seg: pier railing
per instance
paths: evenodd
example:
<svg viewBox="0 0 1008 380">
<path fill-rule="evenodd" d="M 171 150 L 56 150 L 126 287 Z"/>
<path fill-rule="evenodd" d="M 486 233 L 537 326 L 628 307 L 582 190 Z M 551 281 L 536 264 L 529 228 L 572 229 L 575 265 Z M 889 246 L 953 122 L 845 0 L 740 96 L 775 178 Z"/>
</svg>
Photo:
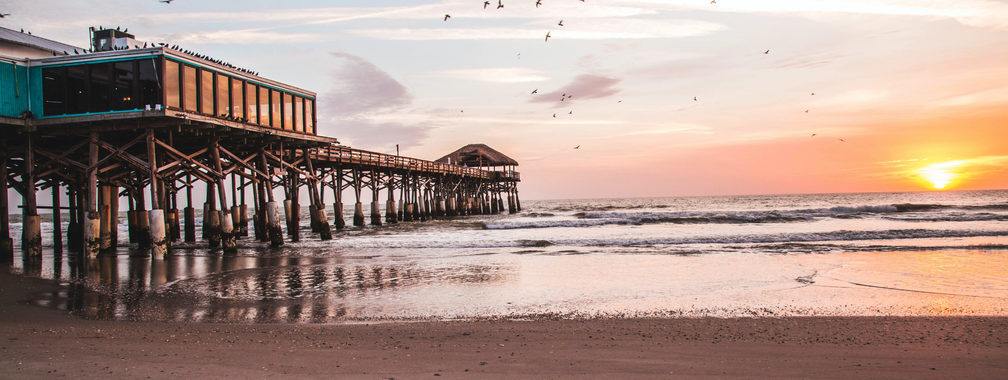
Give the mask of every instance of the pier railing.
<svg viewBox="0 0 1008 380">
<path fill-rule="evenodd" d="M 402 156 L 357 149 L 338 145 L 331 145 L 316 149 L 314 160 L 325 162 L 372 166 L 384 169 L 390 169 L 406 171 L 416 171 L 431 174 L 440 174 L 453 175 L 494 180 L 520 180 L 520 174 L 515 171 L 496 171 L 437 162 Z"/>
</svg>

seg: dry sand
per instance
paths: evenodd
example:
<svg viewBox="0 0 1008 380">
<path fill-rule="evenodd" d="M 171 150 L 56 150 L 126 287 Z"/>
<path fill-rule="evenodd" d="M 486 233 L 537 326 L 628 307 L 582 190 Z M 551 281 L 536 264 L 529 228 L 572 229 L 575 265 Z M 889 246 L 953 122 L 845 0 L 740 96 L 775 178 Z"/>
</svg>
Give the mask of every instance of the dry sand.
<svg viewBox="0 0 1008 380">
<path fill-rule="evenodd" d="M 59 286 L 50 281 L 13 275 L 0 267 L 0 378 L 196 378 L 258 378 L 281 377 L 316 378 L 446 378 L 582 377 L 615 378 L 651 377 L 834 378 L 1008 378 L 1008 317 L 856 317 L 542 320 L 530 321 L 449 321 L 332 325 L 236 324 L 88 321 L 23 302 L 37 292 L 50 291 Z"/>
</svg>

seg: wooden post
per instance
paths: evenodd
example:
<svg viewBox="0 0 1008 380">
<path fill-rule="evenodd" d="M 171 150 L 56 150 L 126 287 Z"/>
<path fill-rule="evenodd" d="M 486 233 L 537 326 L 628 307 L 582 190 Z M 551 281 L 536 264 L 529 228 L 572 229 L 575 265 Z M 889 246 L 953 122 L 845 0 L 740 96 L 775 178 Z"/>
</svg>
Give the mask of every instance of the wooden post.
<svg viewBox="0 0 1008 380">
<path fill-rule="evenodd" d="M 54 255 L 62 254 L 63 250 L 63 238 L 61 218 L 61 204 L 60 183 L 57 181 L 53 183 L 50 189 L 52 194 L 52 213 L 53 247 Z M 6 208 L 1 209 L 6 215 Z"/>
<path fill-rule="evenodd" d="M 26 256 L 31 257 L 41 257 L 41 221 L 37 212 L 36 193 L 34 170 L 34 133 L 30 132 L 26 134 L 26 148 L 24 166 L 23 182 L 24 188 L 23 199 L 22 236 L 22 249 Z"/>
<path fill-rule="evenodd" d="M 110 236 L 109 247 L 115 250 L 118 246 L 119 198 L 119 187 L 115 185 L 109 185 L 109 212 Z"/>
<path fill-rule="evenodd" d="M 212 149 L 210 149 L 211 156 L 217 176 L 217 186 L 221 212 L 218 213 L 220 238 L 224 252 L 229 253 L 233 253 L 237 251 L 237 247 L 236 238 L 233 232 L 233 224 L 230 210 L 227 204 L 226 190 L 224 186 L 224 176 L 219 153 L 219 140 L 215 137 L 212 142 Z"/>
<path fill-rule="evenodd" d="M 193 206 L 192 183 L 191 174 L 186 174 L 186 206 L 183 211 L 184 215 L 184 241 L 190 243 L 196 241 L 195 226 L 195 211 Z"/>
<path fill-rule="evenodd" d="M 371 224 L 375 226 L 380 226 L 382 222 L 379 199 L 377 180 L 377 168 L 372 168 L 371 173 L 371 181 L 372 199 L 370 211 L 371 219 Z"/>
<path fill-rule="evenodd" d="M 210 248 L 216 248 L 220 246 L 219 223 L 218 214 L 216 210 L 216 195 L 214 191 L 215 183 L 209 180 L 206 184 L 206 201 L 204 205 L 203 228 L 203 238 L 207 241 Z"/>
<path fill-rule="evenodd" d="M 151 243 L 151 254 L 154 259 L 163 259 L 167 252 L 168 245 L 167 244 L 164 212 L 162 208 L 160 183 L 157 173 L 158 162 L 156 157 L 154 129 L 147 129 L 147 141 L 148 163 L 150 170 L 149 178 L 150 182 L 151 206 L 151 210 L 149 214 L 149 227 Z"/>
<path fill-rule="evenodd" d="M 319 187 L 322 186 L 315 177 L 316 175 L 310 154 L 309 149 L 305 148 L 303 151 L 305 163 L 308 170 L 310 187 L 309 192 L 312 199 L 311 201 L 314 207 L 313 214 L 313 219 L 316 224 L 317 231 L 320 235 L 321 240 L 332 240 L 332 232 L 325 213 L 325 207 L 321 200 L 321 195 L 319 192 Z"/>
<path fill-rule="evenodd" d="M 335 228 L 340 229 L 345 228 L 345 221 L 343 217 L 343 204 L 342 200 L 343 180 L 342 170 L 338 165 L 335 170 L 334 197 L 334 220 Z"/>
<path fill-rule="evenodd" d="M 98 153 L 98 137 L 97 132 L 92 131 L 89 136 L 90 140 L 89 153 L 89 164 L 87 172 L 86 193 L 86 204 L 81 210 L 87 210 L 87 214 L 83 226 L 83 243 L 85 256 L 92 258 L 96 257 L 100 250 L 100 243 L 99 239 L 100 231 L 100 225 L 99 216 L 97 210 L 97 175 Z"/>
<path fill-rule="evenodd" d="M 82 234 L 81 228 L 82 220 L 81 213 L 78 207 L 79 203 L 78 198 L 79 193 L 75 185 L 67 185 L 67 192 L 69 212 L 67 235 L 68 249 L 72 252 L 80 252 L 82 247 L 81 232 Z"/>
<path fill-rule="evenodd" d="M 283 232 L 280 225 L 279 216 L 279 205 L 275 202 L 272 187 L 272 181 L 269 177 L 261 179 L 265 186 L 260 193 L 264 192 L 268 201 L 265 205 L 265 211 L 264 215 L 267 227 L 267 234 L 273 248 L 283 245 Z M 266 161 L 265 152 L 261 150 L 260 155 L 261 170 L 269 176 L 270 175 L 269 167 Z M 261 193 L 260 197 L 264 197 Z"/>
<path fill-rule="evenodd" d="M 99 221 L 100 225 L 99 230 L 99 234 L 100 250 L 107 251 L 111 246 L 111 227 L 110 223 L 111 219 L 110 194 L 110 187 L 107 185 L 100 185 L 98 188 L 98 203 Z"/>
<path fill-rule="evenodd" d="M 353 177 L 353 185 L 354 187 L 356 200 L 353 221 L 353 225 L 359 227 L 364 225 L 364 215 L 361 200 L 361 185 L 359 169 L 355 168 L 352 169 Z"/>
<path fill-rule="evenodd" d="M 394 197 L 395 189 L 395 174 L 393 170 L 390 170 L 388 174 L 389 177 L 387 181 L 386 186 L 388 194 L 388 198 L 386 208 L 386 223 L 390 224 L 394 224 L 398 221 L 395 201 Z"/>
<path fill-rule="evenodd" d="M 4 189 L 0 195 L 0 225 L 0 263 L 13 263 L 13 241 L 10 235 L 10 223 L 8 210 L 9 206 L 8 194 L 7 189 L 9 189 L 8 176 L 8 155 L 5 141 L 0 141 L 0 178 L 4 183 Z"/>
</svg>

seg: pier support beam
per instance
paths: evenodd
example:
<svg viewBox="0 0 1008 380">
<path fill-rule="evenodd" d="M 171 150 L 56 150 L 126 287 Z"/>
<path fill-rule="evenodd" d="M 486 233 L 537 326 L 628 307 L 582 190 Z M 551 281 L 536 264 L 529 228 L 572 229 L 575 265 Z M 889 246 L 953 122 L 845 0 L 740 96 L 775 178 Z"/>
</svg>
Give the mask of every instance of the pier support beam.
<svg viewBox="0 0 1008 380">
<path fill-rule="evenodd" d="M 280 224 L 279 215 L 279 206 L 274 199 L 272 180 L 268 177 L 263 177 L 260 182 L 260 200 L 264 201 L 265 207 L 264 217 L 266 226 L 266 233 L 272 247 L 278 247 L 284 244 L 283 237 L 283 232 Z M 271 173 L 270 169 L 266 161 L 265 151 L 260 151 L 260 171 L 264 173 Z"/>
<path fill-rule="evenodd" d="M 147 138 L 148 164 L 150 167 L 150 177 L 151 209 L 149 216 L 149 228 L 151 244 L 151 255 L 154 260 L 162 260 L 167 253 L 168 243 L 165 232 L 165 219 L 160 197 L 160 181 L 157 175 L 158 162 L 156 158 L 154 129 L 147 129 Z"/>
<path fill-rule="evenodd" d="M 53 250 L 55 255 L 57 256 L 63 252 L 63 239 L 61 211 L 61 201 L 60 186 L 59 182 L 55 182 L 50 188 L 52 195 L 52 224 Z M 6 208 L 2 208 L 1 210 L 6 210 Z"/>
<path fill-rule="evenodd" d="M 189 243 L 196 242 L 195 225 L 195 211 L 193 207 L 192 186 L 191 175 L 187 174 L 186 179 L 186 206 L 183 210 L 184 222 L 184 241 Z"/>
<path fill-rule="evenodd" d="M 22 241 L 22 249 L 26 257 L 41 257 L 41 227 L 40 218 L 37 212 L 35 175 L 34 170 L 34 133 L 30 132 L 27 134 L 23 179 L 24 190 L 23 194 Z"/>
<path fill-rule="evenodd" d="M 233 221 L 230 209 L 228 206 L 226 192 L 224 185 L 224 181 L 225 175 L 222 169 L 220 154 L 220 148 L 218 139 L 214 137 L 210 151 L 211 157 L 217 176 L 216 180 L 218 189 L 217 193 L 220 203 L 220 212 L 218 213 L 219 223 L 219 231 L 222 248 L 225 253 L 233 253 L 237 251 L 237 246 L 236 237 L 234 233 Z"/>
<path fill-rule="evenodd" d="M 0 195 L 0 224 L 0 263 L 13 263 L 13 241 L 10 235 L 10 222 L 8 210 L 9 206 L 8 194 L 7 190 L 10 186 L 8 182 L 8 159 L 7 161 L 8 153 L 6 149 L 6 143 L 2 142 L 0 146 L 0 178 L 4 183 L 4 189 Z"/>
<path fill-rule="evenodd" d="M 324 186 L 320 182 L 316 177 L 315 169 L 308 149 L 304 149 L 303 154 L 305 163 L 308 170 L 309 197 L 313 209 L 311 217 L 317 231 L 320 235 L 320 240 L 332 240 L 332 231 L 329 225 L 325 212 L 325 206 L 321 198 L 320 187 Z"/>
<path fill-rule="evenodd" d="M 86 188 L 86 205 L 80 209 L 86 210 L 86 215 L 83 226 L 83 244 L 85 257 L 92 258 L 96 257 L 100 250 L 100 223 L 97 208 L 97 174 L 98 152 L 98 137 L 97 132 L 92 131 L 89 137 L 90 141 L 89 152 L 89 166 L 87 171 Z"/>
<path fill-rule="evenodd" d="M 360 227 L 365 225 L 364 220 L 364 214 L 362 204 L 359 200 L 355 204 L 355 210 L 353 220 L 353 225 Z"/>
</svg>

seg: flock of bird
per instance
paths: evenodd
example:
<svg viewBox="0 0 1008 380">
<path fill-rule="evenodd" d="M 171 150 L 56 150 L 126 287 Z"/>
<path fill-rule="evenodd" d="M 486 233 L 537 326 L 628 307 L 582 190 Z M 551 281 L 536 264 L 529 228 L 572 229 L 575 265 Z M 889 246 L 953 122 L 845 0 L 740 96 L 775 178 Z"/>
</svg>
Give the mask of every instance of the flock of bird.
<svg viewBox="0 0 1008 380">
<path fill-rule="evenodd" d="M 225 61 L 184 49 L 177 45 L 169 45 L 165 43 L 158 43 L 159 46 L 166 47 L 189 55 L 213 63 L 244 73 L 258 76 L 258 72 L 239 67 Z M 88 49 L 80 51 L 74 49 L 72 54 L 77 54 L 94 53 L 93 49 Z M 561 96 L 560 102 L 573 98 L 565 92 Z M 239 118 L 234 118 L 229 115 L 221 115 L 222 118 L 230 119 L 236 121 L 245 121 Z M 504 8 L 503 0 L 498 0 L 496 8 L 497 10 Z M 489 0 L 485 0 L 482 4 L 485 11 L 491 4 Z M 169 5 L 175 0 L 157 0 L 161 3 Z M 548 42 L 551 37 L 551 31 L 547 31 L 544 41 Z M 542 0 L 536 0 L 535 7 L 538 8 L 543 5 Z M 10 17 L 10 13 L 4 13 L 0 12 L 0 18 Z M 122 47 L 115 47 L 114 50 L 122 50 L 129 49 L 129 45 Z M 443 21 L 447 22 L 452 16 L 446 13 L 444 16 Z M 143 46 L 133 46 L 137 49 L 149 47 L 146 41 Z M 767 49 L 761 53 L 768 56 L 771 49 Z M 557 25 L 561 27 L 565 26 L 561 18 Z M 532 96 L 538 93 L 538 89 L 534 89 L 531 93 Z M 694 96 L 692 101 L 699 102 L 698 96 Z M 715 5 L 717 0 L 711 0 L 710 4 Z M 63 51 L 63 55 L 69 55 L 69 51 Z M 567 114 L 572 115 L 574 110 L 570 110 Z M 842 137 L 838 141 L 847 142 Z M 817 136 L 817 133 L 812 133 L 811 137 Z M 809 110 L 805 108 L 804 113 L 809 113 Z M 553 113 L 553 118 L 557 117 L 557 113 Z M 122 29 L 121 31 L 125 33 L 128 29 Z M 26 33 L 22 27 L 21 33 Z M 622 99 L 617 102 L 622 104 Z M 579 149 L 580 145 L 573 148 Z M 811 96 L 816 95 L 812 91 Z M 117 26 L 116 31 L 121 29 Z M 51 54 L 57 55 L 55 51 Z M 580 0 L 582 3 L 586 0 Z M 30 30 L 27 34 L 31 34 Z M 520 52 L 518 56 L 520 60 Z M 99 30 L 102 29 L 99 25 Z M 93 26 L 91 29 L 95 30 Z"/>
<path fill-rule="evenodd" d="M 573 97 L 565 92 L 561 96 L 560 101 L 562 102 Z M 492 4 L 487 0 L 483 1 L 483 10 L 487 9 Z M 544 41 L 547 43 L 552 36 L 551 31 L 547 31 Z M 504 8 L 503 0 L 498 0 L 496 9 L 500 9 Z M 446 13 L 443 18 L 443 21 L 447 22 L 451 17 L 450 13 Z M 542 0 L 536 0 L 535 7 L 538 8 L 543 5 Z M 560 19 L 557 25 L 563 28 L 564 24 L 564 19 Z M 770 55 L 770 48 L 761 53 L 765 55 Z M 531 95 L 536 95 L 538 92 L 538 88 L 531 91 Z M 700 99 L 695 95 L 692 100 L 697 103 Z M 711 0 L 709 4 L 716 5 L 716 0 Z M 567 115 L 572 115 L 574 110 L 570 110 Z M 809 113 L 809 109 L 805 109 L 803 113 Z M 812 137 L 816 137 L 817 133 L 812 133 Z M 847 141 L 841 138 L 838 141 L 845 142 Z M 553 113 L 552 117 L 556 118 L 557 114 Z M 575 149 L 579 149 L 580 145 L 573 148 Z M 814 91 L 810 95 L 815 96 Z M 621 99 L 616 103 L 622 103 Z M 520 60 L 520 53 L 518 53 L 518 57 Z M 579 1 L 583 2 L 586 0 L 581 0 Z"/>
</svg>

